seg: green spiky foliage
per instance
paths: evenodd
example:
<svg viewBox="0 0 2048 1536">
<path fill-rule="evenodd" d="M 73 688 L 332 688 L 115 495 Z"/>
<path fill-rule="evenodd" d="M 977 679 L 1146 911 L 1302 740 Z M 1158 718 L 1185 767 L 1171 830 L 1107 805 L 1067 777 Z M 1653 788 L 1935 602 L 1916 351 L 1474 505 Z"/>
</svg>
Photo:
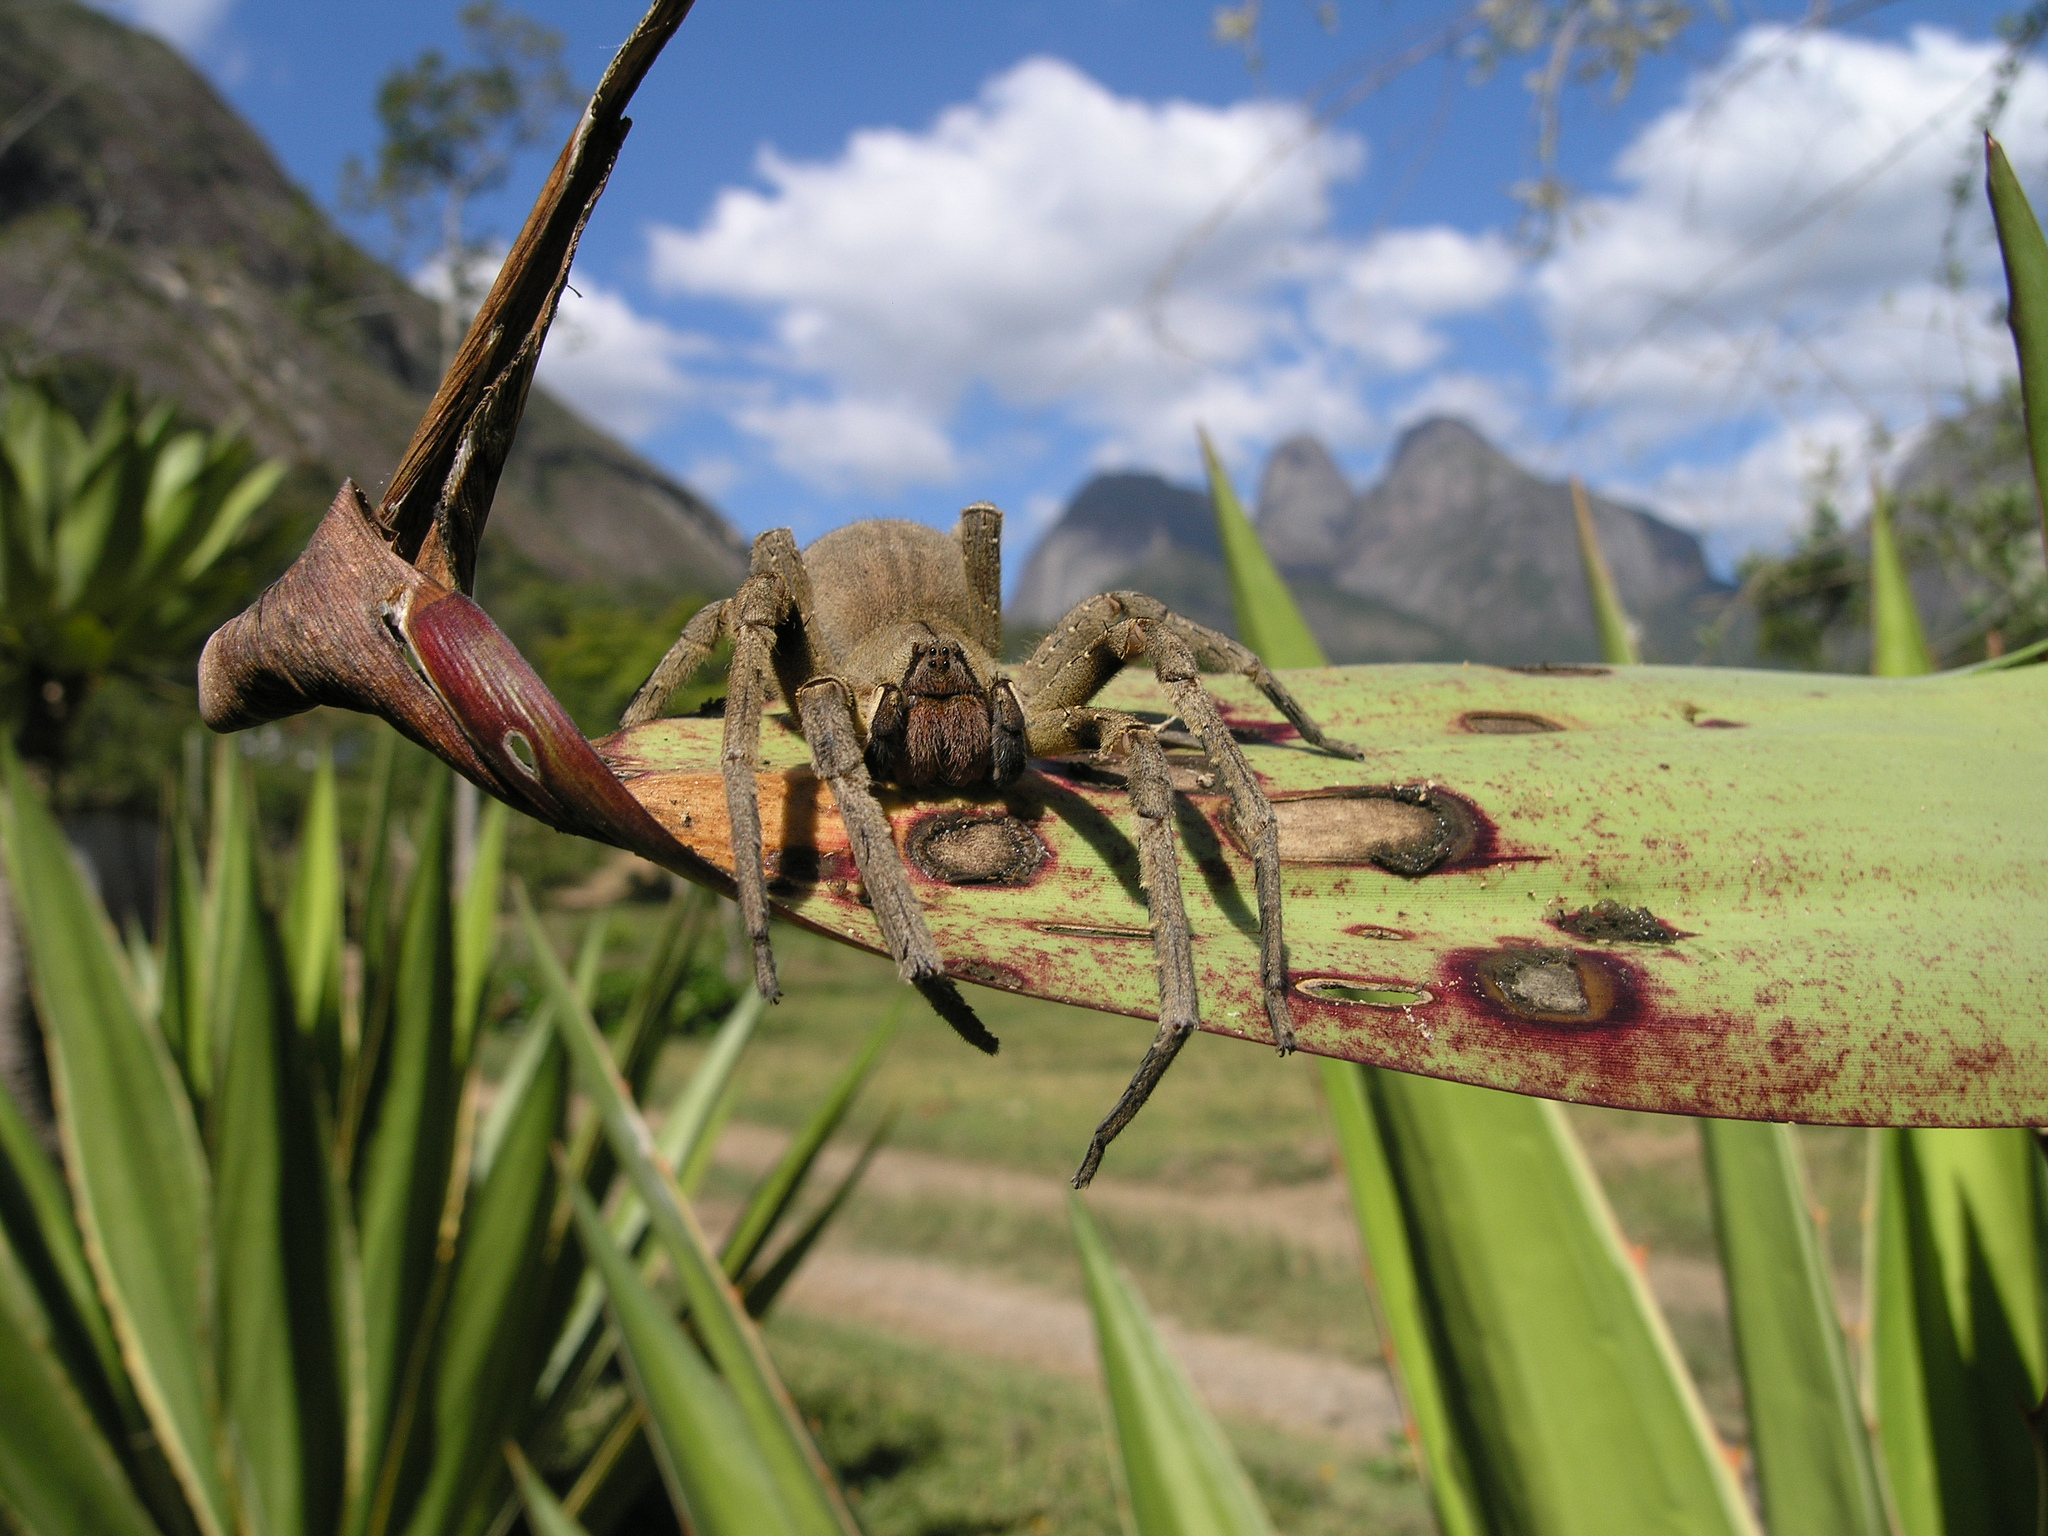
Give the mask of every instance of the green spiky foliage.
<svg viewBox="0 0 2048 1536">
<path fill-rule="evenodd" d="M 233 434 L 180 430 L 168 402 L 142 408 L 128 389 L 116 390 L 90 427 L 73 417 L 45 386 L 24 380 L 0 392 L 0 712 L 24 756 L 47 763 L 61 762 L 68 725 L 95 679 L 111 671 L 150 668 L 167 655 L 184 654 L 247 592 L 251 573 L 236 558 L 285 470 L 282 460 L 259 461 L 247 443 Z"/>
<path fill-rule="evenodd" d="M 887 1042 L 884 1028 L 743 1211 L 739 1235 L 722 1256 L 706 1249 L 668 1169 L 701 1177 L 759 1001 L 735 1011 L 655 1140 L 634 1106 L 689 983 L 709 902 L 679 895 L 654 941 L 634 997 L 605 1030 L 588 1013 L 604 945 L 596 923 L 570 976 L 536 929 L 537 958 L 550 983 L 486 1098 L 475 1051 L 499 926 L 505 810 L 489 813 L 467 887 L 450 889 L 447 773 L 407 828 L 411 872 L 396 874 L 388 773 L 366 816 L 367 870 L 351 902 L 332 769 L 317 775 L 289 870 L 268 870 L 239 753 L 220 754 L 204 867 L 188 834 L 174 837 L 160 944 L 123 946 L 84 885 L 51 815 L 14 755 L 0 748 L 0 844 L 15 890 L 59 1108 L 56 1157 L 0 1096 L 0 1527 L 57 1536 L 270 1532 L 282 1536 L 454 1536 L 508 1529 L 523 1507 L 536 1529 L 610 1531 L 664 1473 L 694 1529 L 709 1536 L 852 1529 L 780 1513 L 844 1509 L 762 1353 L 755 1325 L 845 1198 L 860 1164 L 797 1231 L 785 1231 L 810 1169 Z M 630 1119 L 641 1139 L 620 1141 L 568 1121 L 572 1076 L 594 1082 L 612 1128 Z M 281 908 L 265 895 L 274 873 L 289 896 Z"/>
</svg>

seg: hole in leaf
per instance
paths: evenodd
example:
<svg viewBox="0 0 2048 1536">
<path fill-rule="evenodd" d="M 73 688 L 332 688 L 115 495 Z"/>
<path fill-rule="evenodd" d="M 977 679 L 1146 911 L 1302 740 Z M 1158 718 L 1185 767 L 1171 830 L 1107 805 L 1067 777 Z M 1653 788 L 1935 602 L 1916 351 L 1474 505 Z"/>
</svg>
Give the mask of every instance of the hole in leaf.
<svg viewBox="0 0 2048 1536">
<path fill-rule="evenodd" d="M 1052 935 L 1127 940 L 1132 939 L 1149 940 L 1151 935 L 1148 929 L 1138 928 L 1052 923 L 1035 924 L 1039 931 Z"/>
<path fill-rule="evenodd" d="M 524 732 L 514 728 L 506 731 L 501 739 L 501 746 L 518 764 L 521 769 L 530 777 L 538 778 L 536 759 L 531 742 Z"/>
<path fill-rule="evenodd" d="M 1433 995 L 1427 991 L 1410 987 L 1364 985 L 1335 978 L 1308 978 L 1296 983 L 1296 989 L 1303 994 L 1320 1001 L 1398 1009 L 1420 1006 L 1434 1001 Z"/>
</svg>

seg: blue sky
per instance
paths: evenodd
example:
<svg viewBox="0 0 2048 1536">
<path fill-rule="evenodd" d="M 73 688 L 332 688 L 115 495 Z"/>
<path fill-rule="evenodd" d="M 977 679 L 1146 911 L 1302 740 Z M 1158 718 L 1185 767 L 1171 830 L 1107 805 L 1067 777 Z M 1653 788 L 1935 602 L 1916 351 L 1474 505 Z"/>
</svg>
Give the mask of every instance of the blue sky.
<svg viewBox="0 0 2048 1536">
<path fill-rule="evenodd" d="M 1273 442 L 1314 430 L 1361 484 L 1376 474 L 1402 428 L 1435 411 L 1461 414 L 1545 472 L 1576 471 L 1700 531 L 1721 564 L 1797 524 L 1806 482 L 1832 449 L 1850 486 L 1904 450 L 1927 419 L 2011 370 L 1996 318 L 1996 255 L 1975 205 L 1956 229 L 1962 286 L 1938 283 L 1949 181 L 1967 167 L 2001 5 L 1893 3 L 1832 29 L 1788 31 L 1805 6 L 1752 4 L 1649 65 L 1626 101 L 1580 90 L 1566 97 L 1562 169 L 1583 194 L 1572 231 L 1543 257 L 1518 246 L 1511 186 L 1533 171 L 1533 130 L 1519 62 L 1476 85 L 1469 64 L 1436 60 L 1409 70 L 1320 135 L 1303 132 L 1317 85 L 1386 58 L 1456 15 L 1453 5 L 1343 0 L 1332 36 L 1304 0 L 1266 0 L 1264 69 L 1212 41 L 1206 0 L 1003 0 L 827 5 L 814 0 L 701 0 L 637 99 L 634 131 L 588 236 L 542 376 L 575 405 L 704 489 L 747 531 L 789 523 L 805 538 L 860 515 L 950 521 L 962 503 L 988 497 L 1011 512 L 1012 562 L 1095 468 L 1141 466 L 1192 479 L 1196 423 L 1214 433 L 1247 490 Z M 346 157 L 375 149 L 372 95 L 382 74 L 427 46 L 460 47 L 454 5 L 108 0 L 179 44 L 266 136 L 297 179 L 332 208 Z M 565 32 L 580 84 L 591 84 L 639 9 L 616 0 L 531 0 L 520 8 Z M 2001 132 L 2031 186 L 2048 155 L 2048 76 L 2029 66 Z M 552 154 L 550 146 L 476 211 L 479 230 L 514 231 Z M 1240 194 L 1235 210 L 1163 281 L 1191 234 Z M 349 222 L 372 250 L 390 244 L 375 224 Z"/>
</svg>

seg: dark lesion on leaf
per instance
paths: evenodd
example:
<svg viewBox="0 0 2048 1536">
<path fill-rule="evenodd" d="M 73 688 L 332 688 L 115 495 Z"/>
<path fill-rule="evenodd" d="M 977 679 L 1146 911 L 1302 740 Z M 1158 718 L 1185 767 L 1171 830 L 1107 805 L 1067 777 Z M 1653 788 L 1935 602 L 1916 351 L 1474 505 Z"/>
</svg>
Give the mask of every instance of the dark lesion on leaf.
<svg viewBox="0 0 2048 1536">
<path fill-rule="evenodd" d="M 1493 735 L 1522 735 L 1556 733 L 1566 728 L 1542 716 L 1529 713 L 1504 711 L 1471 711 L 1459 716 L 1459 724 L 1467 733 Z"/>
<path fill-rule="evenodd" d="M 1518 1017 L 1531 1022 L 1561 1025 L 1587 1025 L 1602 1022 L 1613 1009 L 1618 996 L 1614 980 L 1605 969 L 1568 949 L 1543 947 L 1517 947 L 1500 950 L 1480 963 L 1476 974 L 1485 995 Z"/>
<path fill-rule="evenodd" d="M 956 885 L 985 884 L 1015 885 L 1030 882 L 1045 862 L 1049 853 L 1036 832 L 1020 818 L 1007 812 L 942 811 L 919 819 L 909 834 L 906 850 L 916 867 L 933 880 Z"/>
<path fill-rule="evenodd" d="M 1656 917 L 1647 907 L 1629 906 L 1612 899 L 1603 899 L 1587 907 L 1563 913 L 1554 920 L 1555 926 L 1576 937 L 1593 942 L 1668 945 L 1691 935 Z"/>
<path fill-rule="evenodd" d="M 1544 662 L 1540 663 L 1510 666 L 1507 670 L 1527 675 L 1550 676 L 1591 677 L 1610 675 L 1612 668 L 1593 664 Z"/>
<path fill-rule="evenodd" d="M 1462 802 L 1424 786 L 1341 786 L 1269 797 L 1278 826 L 1280 860 L 1284 864 L 1373 865 L 1407 878 L 1424 876 L 1470 848 L 1477 830 Z M 1244 843 L 1233 820 L 1225 825 L 1240 850 Z"/>
</svg>

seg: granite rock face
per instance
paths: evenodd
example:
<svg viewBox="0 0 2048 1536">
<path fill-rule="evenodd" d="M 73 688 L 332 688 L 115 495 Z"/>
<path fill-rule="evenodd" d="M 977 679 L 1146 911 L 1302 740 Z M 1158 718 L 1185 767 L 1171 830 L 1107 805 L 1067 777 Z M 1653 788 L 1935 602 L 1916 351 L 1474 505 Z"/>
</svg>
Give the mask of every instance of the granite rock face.
<svg viewBox="0 0 2048 1536">
<path fill-rule="evenodd" d="M 1261 476 L 1257 519 L 1262 536 L 1333 661 L 1472 660 L 1510 664 L 1593 659 L 1599 647 L 1581 570 L 1569 486 L 1541 479 L 1520 467 L 1464 422 L 1438 417 L 1403 436 L 1381 481 L 1363 494 L 1352 489 L 1326 448 L 1312 437 L 1291 438 L 1274 449 Z M 1231 628 L 1230 603 L 1207 495 L 1148 475 L 1122 474 L 1091 480 L 1034 552 L 1012 606 L 1019 622 L 1043 627 L 1089 593 L 1122 586 L 1145 590 L 1208 624 Z M 1625 601 L 1641 626 L 1647 659 L 1690 662 L 1698 655 L 1698 634 L 1727 604 L 1728 588 L 1711 576 L 1696 538 L 1642 511 L 1595 496 L 1591 498 L 1602 544 Z"/>
<path fill-rule="evenodd" d="M 0 122 L 21 127 L 0 158 L 0 350 L 17 367 L 59 367 L 133 379 L 147 395 L 171 398 L 202 422 L 238 422 L 264 453 L 288 457 L 327 491 L 349 475 L 374 496 L 397 463 L 441 373 L 435 308 L 397 274 L 353 245 L 289 179 L 256 133 L 168 46 L 71 0 L 0 0 Z M 550 575 L 579 582 L 652 582 L 705 593 L 728 591 L 746 572 L 745 544 L 709 503 L 536 387 L 499 491 L 491 532 Z"/>
</svg>

